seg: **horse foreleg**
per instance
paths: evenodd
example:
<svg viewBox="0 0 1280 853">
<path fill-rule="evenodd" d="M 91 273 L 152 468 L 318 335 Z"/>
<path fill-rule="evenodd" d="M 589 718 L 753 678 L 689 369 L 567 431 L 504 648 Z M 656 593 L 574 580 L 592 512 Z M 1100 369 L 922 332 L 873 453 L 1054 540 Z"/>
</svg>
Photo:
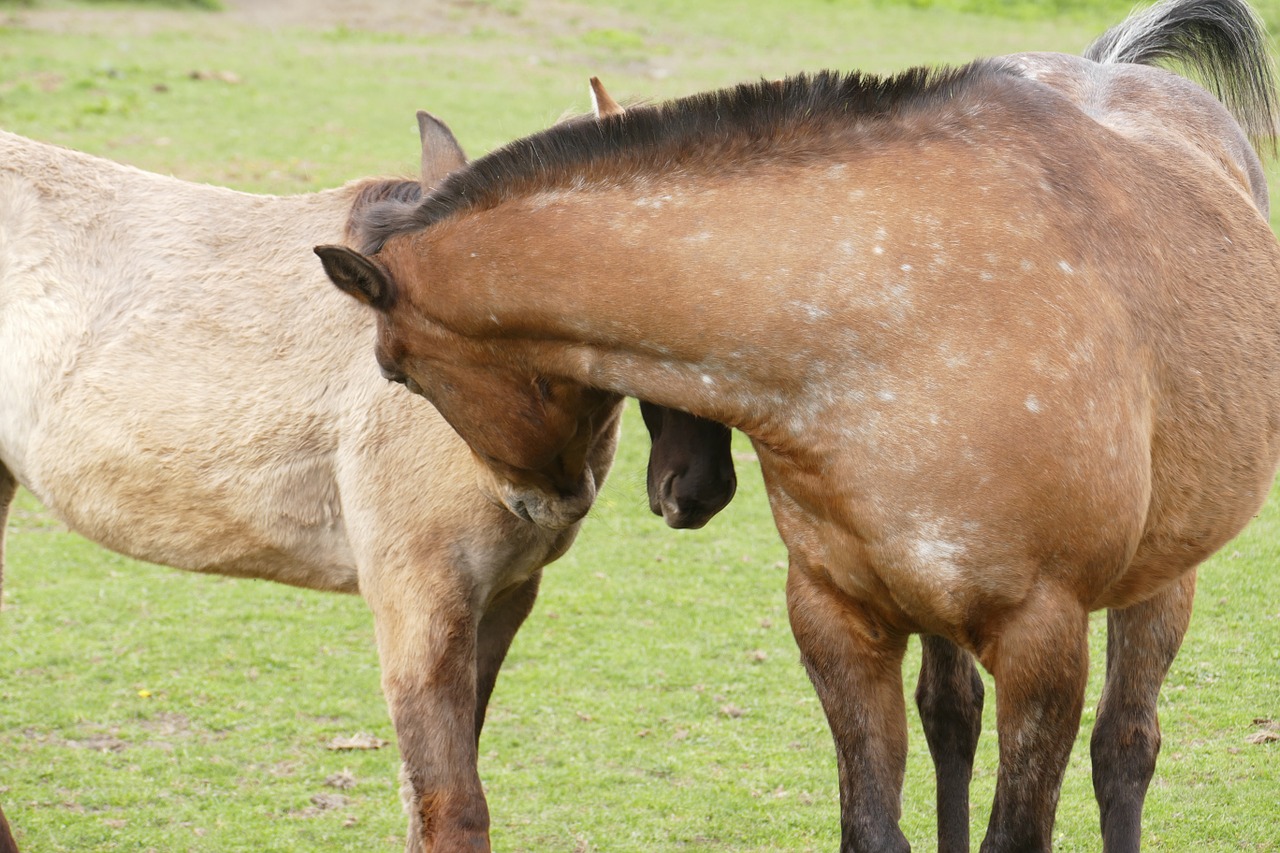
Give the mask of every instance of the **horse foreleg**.
<svg viewBox="0 0 1280 853">
<path fill-rule="evenodd" d="M 483 725 L 488 703 L 495 685 L 498 673 L 516 633 L 533 608 L 538 592 L 541 575 L 540 568 L 532 577 L 510 590 L 504 592 L 490 605 L 481 620 L 478 631 L 477 664 L 477 695 L 475 725 L 475 735 L 478 742 Z"/>
<path fill-rule="evenodd" d="M 920 674 L 915 696 L 930 752 L 935 766 L 939 853 L 969 853 L 969 792 L 976 749 L 981 730 L 985 688 L 972 657 L 946 638 L 926 634 L 922 639 L 922 657 Z"/>
<path fill-rule="evenodd" d="M 406 853 L 489 852 L 489 813 L 478 774 L 475 729 L 477 715 L 476 654 L 478 617 L 471 603 L 472 591 L 467 579 L 442 560 L 415 572 L 385 571 L 381 577 L 362 578 L 362 590 L 374 614 L 384 693 L 397 735 L 402 761 L 402 795 L 409 820 Z"/>
<path fill-rule="evenodd" d="M 1087 611 L 1072 595 L 1041 586 L 1030 595 L 1017 610 L 990 627 L 990 638 L 982 653 L 983 662 L 992 672 L 996 686 L 999 763 L 996 792 L 982 853 L 1034 853 L 1051 850 L 1051 835 L 1062 779 L 1079 726 L 1088 669 Z"/>
<path fill-rule="evenodd" d="M 842 853 L 908 853 L 910 846 L 899 828 L 900 798 L 906 763 L 905 705 L 901 669 L 907 636 L 890 631 L 859 604 L 793 561 L 787 584 L 788 613 L 802 660 L 824 709 L 836 747 L 841 805 Z"/>
<path fill-rule="evenodd" d="M 1176 585 L 1153 598 L 1122 610 L 1109 611 L 1106 678 L 1091 742 L 1093 785 L 1100 810 L 1104 849 L 1108 853 L 1140 850 L 1141 819 L 1145 795 L 1154 770 L 1161 739 L 1156 707 L 1159 691 L 1186 632 L 1190 618 L 1195 587 L 1195 572 L 1190 572 Z"/>
<path fill-rule="evenodd" d="M 3 588 L 5 540 L 8 514 L 17 489 L 17 482 L 11 473 L 4 465 L 0 463 L 0 610 L 3 610 Z M 6 849 L 0 846 L 0 852 Z M 0 837 L 0 842 L 4 841 Z"/>
<path fill-rule="evenodd" d="M 0 853 L 19 853 L 18 848 L 2 809 L 0 809 Z"/>
</svg>

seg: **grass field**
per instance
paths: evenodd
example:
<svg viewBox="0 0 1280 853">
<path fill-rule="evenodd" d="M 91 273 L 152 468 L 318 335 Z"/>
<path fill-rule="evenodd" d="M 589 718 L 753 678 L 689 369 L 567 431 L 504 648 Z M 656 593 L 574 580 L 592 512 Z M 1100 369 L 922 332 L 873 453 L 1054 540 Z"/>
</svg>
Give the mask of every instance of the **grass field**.
<svg viewBox="0 0 1280 853">
<path fill-rule="evenodd" d="M 426 108 L 448 121 L 472 156 L 587 106 L 586 78 L 598 73 L 621 99 L 671 96 L 743 80 L 829 66 L 879 71 L 1025 49 L 1077 51 L 1118 17 L 1107 2 L 1058 18 L 960 13 L 941 1 L 928 8 L 846 0 L 796 0 L 790 3 L 655 0 L 470 0 L 302 5 L 281 1 L 273 17 L 227 1 L 218 13 L 105 4 L 0 4 L 0 128 L 181 177 L 262 192 L 304 192 L 375 174 L 413 173 L 418 158 L 414 110 Z M 26 851 L 393 850 L 403 843 L 394 736 L 381 699 L 370 617 L 361 601 L 254 582 L 188 575 L 115 556 L 68 532 L 24 493 L 10 521 L 0 640 L 0 799 Z M 631 410 L 615 471 L 575 548 L 547 572 L 539 605 L 514 645 L 493 700 L 480 752 L 497 850 L 512 851 L 830 851 L 839 845 L 834 755 L 820 708 L 797 662 L 783 603 L 784 559 L 748 446 L 737 448 L 741 489 L 733 505 L 702 532 L 671 532 L 646 511 L 643 428 Z M 1257 522 L 1204 567 L 1192 630 L 1161 697 L 1165 744 L 1147 807 L 1146 847 L 1170 851 L 1280 851 L 1280 742 L 1250 743 L 1280 711 L 1280 497 L 1273 495 Z M 1095 665 L 1085 718 L 1058 809 L 1057 850 L 1100 849 L 1089 775 L 1088 734 L 1101 674 Z M 916 850 L 934 849 L 931 768 L 914 715 L 903 825 Z M 995 780 L 994 721 L 990 701 L 974 790 L 974 836 L 980 838 Z M 331 741 L 361 732 L 393 743 L 381 749 L 333 751 Z M 1101 615 L 1094 619 L 1093 658 L 1101 662 Z M 913 684 L 916 646 L 905 677 Z"/>
</svg>

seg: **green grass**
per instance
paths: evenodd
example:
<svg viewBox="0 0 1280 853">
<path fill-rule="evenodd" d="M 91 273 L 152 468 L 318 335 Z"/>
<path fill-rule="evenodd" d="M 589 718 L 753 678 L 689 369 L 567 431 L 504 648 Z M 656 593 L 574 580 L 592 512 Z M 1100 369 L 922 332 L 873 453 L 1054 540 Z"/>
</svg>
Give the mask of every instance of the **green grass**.
<svg viewBox="0 0 1280 853">
<path fill-rule="evenodd" d="M 587 105 L 586 77 L 599 73 L 618 98 L 672 96 L 741 80 L 822 67 L 882 70 L 1023 49 L 1077 50 L 1117 18 L 1110 13 L 1035 20 L 856 2 L 738 3 L 619 0 L 580 6 L 505 1 L 444 6 L 431 30 L 368 31 L 341 27 L 246 29 L 226 15 L 132 12 L 124 25 L 119 11 L 83 10 L 87 24 L 42 30 L 40 10 L 0 29 L 0 127 L 179 176 L 257 191 L 304 192 L 368 175 L 413 172 L 418 157 L 413 111 L 426 107 L 448 121 L 473 156 Z M 0 644 L 0 797 L 26 851 L 399 850 L 403 834 L 393 749 L 335 753 L 330 740 L 363 731 L 394 740 L 380 695 L 370 619 L 361 601 L 259 583 L 189 575 L 126 560 L 64 531 L 24 494 L 11 523 Z M 574 550 L 548 571 L 538 607 L 516 641 L 494 697 L 480 753 L 497 849 L 511 851 L 832 851 L 839 843 L 834 758 L 822 713 L 797 662 L 783 604 L 784 554 L 768 514 L 756 465 L 740 459 L 741 493 L 705 531 L 672 532 L 648 513 L 643 495 L 644 431 L 631 410 L 616 470 Z M 1280 850 L 1276 797 L 1280 784 L 1280 744 L 1248 744 L 1255 718 L 1280 719 L 1280 497 L 1274 496 L 1256 523 L 1205 567 L 1190 635 L 1161 697 L 1165 746 L 1148 803 L 1148 850 Z M 1057 831 L 1062 852 L 1099 849 L 1086 743 L 1101 672 L 1095 665 L 1085 722 L 1062 794 Z M 917 851 L 933 850 L 932 780 L 914 713 L 903 826 Z M 980 837 L 995 780 L 994 720 L 989 706 L 974 792 L 974 836 Z M 358 784 L 339 793 L 324 781 L 345 768 Z M 311 798 L 337 793 L 348 801 L 323 810 Z M 1096 617 L 1092 647 L 1101 661 L 1101 617 Z M 914 644 L 905 677 L 911 683 L 919 653 Z"/>
</svg>

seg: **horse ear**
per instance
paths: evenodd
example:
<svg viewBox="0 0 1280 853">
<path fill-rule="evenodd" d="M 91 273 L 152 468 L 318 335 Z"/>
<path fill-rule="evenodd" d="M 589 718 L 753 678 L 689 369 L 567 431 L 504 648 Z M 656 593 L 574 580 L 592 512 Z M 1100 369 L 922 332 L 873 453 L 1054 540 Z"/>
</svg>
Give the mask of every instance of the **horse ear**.
<svg viewBox="0 0 1280 853">
<path fill-rule="evenodd" d="M 421 171 L 420 182 L 424 193 L 428 192 L 450 173 L 466 165 L 466 156 L 451 131 L 445 123 L 425 111 L 418 111 L 417 115 L 421 144 Z"/>
<path fill-rule="evenodd" d="M 625 113 L 625 109 L 613 99 L 607 91 L 598 77 L 589 78 L 593 110 L 597 119 L 622 115 Z"/>
<path fill-rule="evenodd" d="M 384 272 L 367 257 L 346 247 L 337 245 L 321 245 L 314 248 L 322 263 L 326 273 L 337 287 L 361 302 L 383 312 L 389 311 L 396 301 L 394 286 Z"/>
</svg>

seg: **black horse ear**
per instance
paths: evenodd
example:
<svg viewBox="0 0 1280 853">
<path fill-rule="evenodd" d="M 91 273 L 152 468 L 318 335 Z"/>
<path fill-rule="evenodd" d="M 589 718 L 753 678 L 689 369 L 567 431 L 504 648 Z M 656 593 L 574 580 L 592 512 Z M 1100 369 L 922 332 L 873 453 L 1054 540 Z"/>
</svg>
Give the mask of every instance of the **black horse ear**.
<svg viewBox="0 0 1280 853">
<path fill-rule="evenodd" d="M 391 281 L 380 267 L 364 255 L 340 245 L 321 245 L 314 248 L 322 263 L 326 273 L 336 286 L 359 301 L 380 311 L 389 311 L 395 303 L 395 290 Z"/>
</svg>

